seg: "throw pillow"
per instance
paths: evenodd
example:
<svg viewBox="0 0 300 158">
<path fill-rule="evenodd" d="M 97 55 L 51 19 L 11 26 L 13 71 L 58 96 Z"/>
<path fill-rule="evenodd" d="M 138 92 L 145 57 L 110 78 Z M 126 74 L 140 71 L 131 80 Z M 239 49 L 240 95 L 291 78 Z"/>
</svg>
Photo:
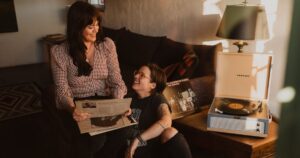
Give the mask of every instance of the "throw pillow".
<svg viewBox="0 0 300 158">
<path fill-rule="evenodd" d="M 172 81 L 186 78 L 190 78 L 194 72 L 199 63 L 198 58 L 195 53 L 191 50 L 187 52 L 186 52 L 183 57 L 181 62 L 180 62 L 173 64 L 170 65 L 164 68 L 164 70 L 167 76 L 168 81 Z"/>
</svg>

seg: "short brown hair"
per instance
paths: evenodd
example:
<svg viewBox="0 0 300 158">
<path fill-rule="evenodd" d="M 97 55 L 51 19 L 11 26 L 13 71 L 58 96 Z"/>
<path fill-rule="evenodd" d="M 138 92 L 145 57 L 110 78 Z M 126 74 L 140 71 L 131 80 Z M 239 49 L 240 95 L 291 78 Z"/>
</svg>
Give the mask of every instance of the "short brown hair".
<svg viewBox="0 0 300 158">
<path fill-rule="evenodd" d="M 158 65 L 151 63 L 146 65 L 150 70 L 151 74 L 150 73 L 151 82 L 154 83 L 152 82 L 156 83 L 156 87 L 153 92 L 155 92 L 162 93 L 162 92 L 166 86 L 167 78 L 165 73 Z"/>
</svg>

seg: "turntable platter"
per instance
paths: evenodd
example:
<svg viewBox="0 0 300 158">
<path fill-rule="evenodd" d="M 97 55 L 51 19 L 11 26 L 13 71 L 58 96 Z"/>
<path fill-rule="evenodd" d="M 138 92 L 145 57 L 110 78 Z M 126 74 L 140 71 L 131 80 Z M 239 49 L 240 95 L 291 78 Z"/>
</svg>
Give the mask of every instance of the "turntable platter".
<svg viewBox="0 0 300 158">
<path fill-rule="evenodd" d="M 221 100 L 220 106 L 216 107 L 218 110 L 225 114 L 236 115 L 248 115 L 252 114 L 257 111 L 261 103 L 260 101 L 251 101 L 247 100 L 237 99 L 226 98 Z"/>
</svg>

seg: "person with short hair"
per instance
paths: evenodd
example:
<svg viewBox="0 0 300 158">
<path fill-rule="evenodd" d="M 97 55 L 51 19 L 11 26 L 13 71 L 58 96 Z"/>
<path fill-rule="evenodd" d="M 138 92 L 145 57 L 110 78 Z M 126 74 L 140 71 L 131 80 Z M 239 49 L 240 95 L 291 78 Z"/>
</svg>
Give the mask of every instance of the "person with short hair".
<svg viewBox="0 0 300 158">
<path fill-rule="evenodd" d="M 131 106 L 132 113 L 132 117 L 138 121 L 138 125 L 133 127 L 129 133 L 131 140 L 130 144 L 125 154 L 125 158 L 146 158 L 150 157 L 179 158 L 190 158 L 192 157 L 190 149 L 183 135 L 176 130 L 175 128 L 171 127 L 172 122 L 171 113 L 168 103 L 161 93 L 164 89 L 166 85 L 166 76 L 163 70 L 155 64 L 149 64 L 143 66 L 134 73 L 134 80 L 132 87 L 136 94 L 133 98 Z"/>
</svg>

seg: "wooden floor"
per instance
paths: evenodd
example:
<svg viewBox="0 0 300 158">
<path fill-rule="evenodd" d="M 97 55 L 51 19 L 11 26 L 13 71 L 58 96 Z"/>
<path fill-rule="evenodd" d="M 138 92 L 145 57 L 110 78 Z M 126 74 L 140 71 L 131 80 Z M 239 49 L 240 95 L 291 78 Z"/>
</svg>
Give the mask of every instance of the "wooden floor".
<svg viewBox="0 0 300 158">
<path fill-rule="evenodd" d="M 0 122 L 0 158 L 59 158 L 63 151 L 63 145 L 58 143 L 62 142 L 61 141 L 54 126 L 49 113 L 44 110 L 43 112 L 31 115 L 9 120 Z M 0 86 L 5 85 L 26 82 L 34 81 L 43 89 L 52 84 L 49 67 L 45 64 L 32 64 L 34 65 L 29 65 L 6 68 L 0 68 Z M 210 156 L 204 152 L 196 150 L 192 150 L 194 158 L 209 158 Z"/>
</svg>

